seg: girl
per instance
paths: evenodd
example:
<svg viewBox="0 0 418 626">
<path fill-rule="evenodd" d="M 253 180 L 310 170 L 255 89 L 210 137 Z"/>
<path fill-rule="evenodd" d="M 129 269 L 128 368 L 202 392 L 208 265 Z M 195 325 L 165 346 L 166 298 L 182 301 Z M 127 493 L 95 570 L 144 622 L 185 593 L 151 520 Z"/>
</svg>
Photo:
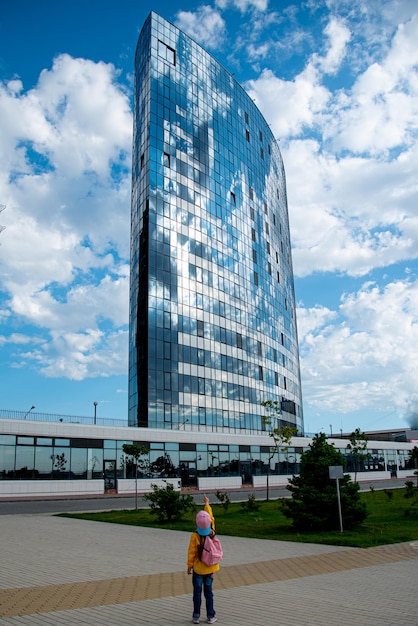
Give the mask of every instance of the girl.
<svg viewBox="0 0 418 626">
<path fill-rule="evenodd" d="M 205 494 L 204 499 L 205 506 L 203 511 L 199 511 L 196 516 L 196 529 L 191 536 L 188 550 L 187 567 L 187 574 L 193 574 L 193 605 L 194 605 L 192 622 L 195 624 L 200 624 L 200 617 L 202 589 L 206 600 L 207 624 L 214 624 L 217 620 L 215 615 L 214 602 L 214 598 L 212 589 L 213 575 L 220 568 L 219 564 L 208 566 L 201 561 L 200 557 L 204 542 L 206 536 L 213 536 L 215 533 L 215 521 L 213 515 L 211 506 L 209 504 L 209 499 Z"/>
</svg>

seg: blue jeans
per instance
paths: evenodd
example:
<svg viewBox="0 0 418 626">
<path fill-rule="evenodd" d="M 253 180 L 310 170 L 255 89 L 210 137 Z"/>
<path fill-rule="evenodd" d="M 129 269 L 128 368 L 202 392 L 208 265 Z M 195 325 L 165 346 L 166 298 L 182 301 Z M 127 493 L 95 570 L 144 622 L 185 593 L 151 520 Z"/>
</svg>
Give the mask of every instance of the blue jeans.
<svg viewBox="0 0 418 626">
<path fill-rule="evenodd" d="M 193 617 L 196 618 L 200 617 L 202 593 L 202 587 L 205 595 L 207 616 L 209 618 L 215 616 L 214 603 L 214 598 L 212 588 L 213 578 L 212 574 L 200 575 L 193 572 L 193 602 L 194 608 L 193 613 Z"/>
</svg>

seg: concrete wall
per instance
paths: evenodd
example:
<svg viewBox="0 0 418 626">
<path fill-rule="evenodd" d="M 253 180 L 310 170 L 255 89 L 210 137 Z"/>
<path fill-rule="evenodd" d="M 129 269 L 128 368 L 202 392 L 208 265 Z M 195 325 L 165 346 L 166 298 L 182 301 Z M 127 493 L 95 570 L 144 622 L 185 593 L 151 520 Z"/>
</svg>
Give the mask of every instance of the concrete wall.
<svg viewBox="0 0 418 626">
<path fill-rule="evenodd" d="M 391 471 L 372 471 L 370 472 L 357 472 L 357 476 L 355 478 L 355 473 L 349 473 L 352 481 L 356 478 L 357 482 L 381 480 L 387 480 L 388 482 L 387 486 L 390 488 Z M 269 480 L 269 486 L 273 487 L 276 486 L 287 486 L 288 480 L 292 476 L 280 475 L 270 475 Z M 253 487 L 266 487 L 267 483 L 267 476 L 253 476 Z M 397 476 L 400 478 L 411 475 L 411 470 L 407 471 L 398 471 Z"/>
<path fill-rule="evenodd" d="M 104 482 L 101 478 L 100 480 L 47 480 L 49 481 L 36 480 L 24 481 L 26 480 L 12 481 L 0 481 L 0 497 L 13 499 L 25 497 L 32 498 L 38 497 L 69 496 L 98 495 L 103 495 L 104 491 Z"/>
<path fill-rule="evenodd" d="M 352 481 L 356 480 L 358 482 L 373 480 L 386 480 L 390 481 L 391 475 L 391 471 L 372 471 L 368 472 L 357 472 L 357 476 L 354 472 L 344 472 L 350 475 Z M 390 487 L 390 484 L 387 485 Z"/>
<path fill-rule="evenodd" d="M 180 491 L 181 487 L 181 480 L 174 478 L 169 478 L 165 479 L 137 479 L 137 487 L 138 493 L 146 493 L 153 492 L 152 485 L 156 485 L 160 488 L 165 488 L 169 484 L 173 484 L 175 491 Z M 129 495 L 135 494 L 135 479 L 117 479 L 117 493 Z"/>
<path fill-rule="evenodd" d="M 285 475 L 269 475 L 269 487 L 286 486 L 288 483 L 288 481 L 291 476 Z M 258 487 L 262 487 L 266 488 L 267 484 L 267 476 L 252 476 L 252 483 L 254 488 Z"/>
<path fill-rule="evenodd" d="M 198 487 L 199 491 L 211 490 L 216 489 L 222 490 L 229 489 L 240 489 L 242 486 L 242 481 L 241 477 L 198 477 Z"/>
</svg>

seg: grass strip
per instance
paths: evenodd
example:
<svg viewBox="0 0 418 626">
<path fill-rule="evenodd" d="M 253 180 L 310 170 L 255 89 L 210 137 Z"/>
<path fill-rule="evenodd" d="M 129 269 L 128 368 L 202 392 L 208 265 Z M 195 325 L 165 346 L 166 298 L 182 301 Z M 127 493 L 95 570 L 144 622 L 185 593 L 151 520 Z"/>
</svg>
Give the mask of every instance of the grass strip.
<svg viewBox="0 0 418 626">
<path fill-rule="evenodd" d="M 218 504 L 212 504 L 216 522 L 216 530 L 219 535 L 226 535 L 273 540 L 280 540 L 366 548 L 381 545 L 418 540 L 418 501 L 405 498 L 403 489 L 386 489 L 381 491 L 367 492 L 361 493 L 361 499 L 366 502 L 369 514 L 365 521 L 359 528 L 342 532 L 340 530 L 319 532 L 298 532 L 293 529 L 290 522 L 282 513 L 279 500 L 257 501 L 258 510 L 245 510 L 240 503 L 231 503 L 226 511 Z M 181 521 L 170 523 L 158 523 L 148 509 L 133 510 L 129 509 L 88 513 L 70 514 L 64 513 L 59 516 L 94 521 L 169 529 L 190 532 L 194 529 L 195 512 L 188 511 Z M 336 511 L 337 524 L 339 529 L 338 511 Z"/>
</svg>

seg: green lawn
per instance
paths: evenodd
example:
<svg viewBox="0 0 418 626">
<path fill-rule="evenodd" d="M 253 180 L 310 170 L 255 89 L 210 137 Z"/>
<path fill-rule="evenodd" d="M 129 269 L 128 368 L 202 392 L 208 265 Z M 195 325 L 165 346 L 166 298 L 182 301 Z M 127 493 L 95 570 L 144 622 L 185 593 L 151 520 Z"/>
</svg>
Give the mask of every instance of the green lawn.
<svg viewBox="0 0 418 626">
<path fill-rule="evenodd" d="M 300 533 L 293 530 L 288 519 L 284 517 L 280 509 L 279 501 L 259 502 L 260 508 L 256 511 L 246 511 L 240 504 L 231 503 L 226 513 L 219 504 L 212 504 L 216 523 L 216 530 L 219 535 L 229 535 L 254 538 L 352 546 L 365 548 L 385 544 L 418 540 L 418 504 L 411 506 L 413 500 L 404 498 L 405 489 L 390 490 L 361 493 L 361 499 L 367 503 L 369 514 L 362 526 L 355 530 L 327 532 L 308 532 Z M 76 514 L 62 514 L 62 516 L 110 523 L 114 523 L 180 530 L 189 532 L 194 529 L 194 512 L 188 512 L 180 522 L 168 524 L 158 524 L 147 509 Z M 337 522 L 338 524 L 338 511 L 336 511 Z"/>
</svg>

